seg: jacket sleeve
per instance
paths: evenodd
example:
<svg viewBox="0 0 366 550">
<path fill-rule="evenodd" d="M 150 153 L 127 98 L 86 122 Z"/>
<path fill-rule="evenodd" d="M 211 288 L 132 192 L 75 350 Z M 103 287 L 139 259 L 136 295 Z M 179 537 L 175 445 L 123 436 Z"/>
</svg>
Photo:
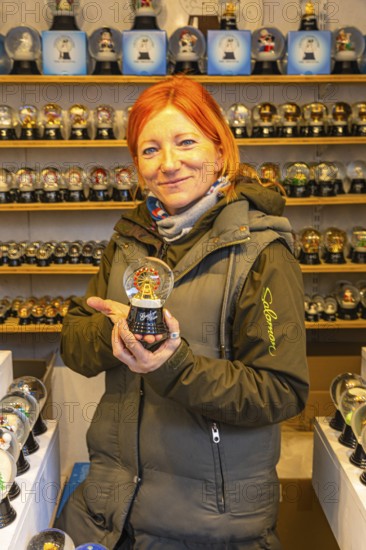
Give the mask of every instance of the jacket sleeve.
<svg viewBox="0 0 366 550">
<path fill-rule="evenodd" d="M 61 339 L 61 355 L 64 362 L 71 369 L 90 378 L 121 363 L 113 356 L 111 343 L 112 323 L 109 318 L 89 307 L 86 302 L 88 297 L 93 296 L 106 297 L 108 281 L 112 259 L 114 255 L 115 244 L 111 241 L 107 246 L 103 255 L 99 271 L 89 282 L 85 296 L 73 298 L 63 324 Z"/>
<path fill-rule="evenodd" d="M 176 400 L 188 408 L 211 419 L 239 426 L 254 427 L 280 422 L 298 414 L 304 407 L 308 393 L 308 372 L 306 356 L 306 336 L 304 322 L 302 275 L 298 263 L 281 242 L 277 241 L 267 246 L 254 263 L 240 295 L 232 321 L 233 327 L 233 360 L 215 359 L 194 355 L 187 342 L 183 341 L 173 356 L 161 367 L 155 371 L 144 375 L 146 382 L 150 384 L 158 394 Z"/>
</svg>

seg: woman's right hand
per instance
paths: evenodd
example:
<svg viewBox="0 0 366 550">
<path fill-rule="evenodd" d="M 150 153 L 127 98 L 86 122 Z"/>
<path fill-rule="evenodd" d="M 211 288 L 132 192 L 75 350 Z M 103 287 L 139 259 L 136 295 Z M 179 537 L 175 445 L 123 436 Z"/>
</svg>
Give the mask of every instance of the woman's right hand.
<svg viewBox="0 0 366 550">
<path fill-rule="evenodd" d="M 103 299 L 96 296 L 92 296 L 87 299 L 87 304 L 94 309 L 102 313 L 106 316 L 110 318 L 113 324 L 117 324 L 123 317 L 123 319 L 127 318 L 129 311 L 129 306 L 123 304 L 113 300 L 109 299 Z"/>
</svg>

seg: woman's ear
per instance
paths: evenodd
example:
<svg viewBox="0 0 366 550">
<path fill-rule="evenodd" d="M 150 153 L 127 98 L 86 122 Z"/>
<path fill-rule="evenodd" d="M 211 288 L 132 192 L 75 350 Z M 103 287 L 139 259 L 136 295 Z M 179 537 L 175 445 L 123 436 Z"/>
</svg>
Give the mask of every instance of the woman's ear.
<svg viewBox="0 0 366 550">
<path fill-rule="evenodd" d="M 216 161 L 218 166 L 218 170 L 219 172 L 223 169 L 224 163 L 224 158 L 223 149 L 222 145 L 218 145 L 216 149 L 217 156 Z"/>
</svg>

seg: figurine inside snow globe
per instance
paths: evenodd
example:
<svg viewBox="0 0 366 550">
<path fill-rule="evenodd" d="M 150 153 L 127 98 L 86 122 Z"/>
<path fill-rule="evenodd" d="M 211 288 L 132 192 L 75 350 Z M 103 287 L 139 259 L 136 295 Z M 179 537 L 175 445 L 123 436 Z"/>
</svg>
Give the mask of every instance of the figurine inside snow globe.
<svg viewBox="0 0 366 550">
<path fill-rule="evenodd" d="M 338 318 L 346 320 L 354 320 L 358 318 L 358 308 L 360 300 L 360 293 L 356 286 L 350 284 L 346 284 L 341 286 L 336 294 L 336 298 L 338 303 Z"/>
<path fill-rule="evenodd" d="M 336 137 L 348 137 L 350 134 L 350 127 L 349 123 L 352 112 L 351 106 L 345 102 L 341 101 L 337 102 L 332 106 L 330 115 L 331 117 L 331 124 L 329 130 L 329 135 Z"/>
<path fill-rule="evenodd" d="M 236 103 L 231 105 L 226 114 L 226 118 L 230 128 L 234 136 L 239 139 L 248 137 L 248 126 L 250 119 L 250 112 L 248 108 L 244 105 L 240 103 Z"/>
<path fill-rule="evenodd" d="M 41 51 L 41 39 L 39 33 L 33 28 L 25 26 L 18 26 L 10 29 L 6 35 L 4 44 L 8 55 L 13 61 L 13 66 L 10 74 L 40 74 L 37 63 L 40 57 Z"/>
<path fill-rule="evenodd" d="M 95 59 L 95 67 L 92 74 L 99 75 L 114 75 L 121 74 L 120 64 L 121 52 L 121 46 L 122 40 L 121 33 L 116 29 L 109 27 L 102 27 L 94 31 L 89 38 L 88 42 L 90 55 Z"/>
<path fill-rule="evenodd" d="M 271 27 L 261 27 L 253 32 L 252 37 L 252 45 L 251 49 L 254 62 L 254 66 L 252 74 L 280 74 L 279 63 L 285 51 L 285 40 L 283 35 L 277 28 Z"/>
<path fill-rule="evenodd" d="M 254 138 L 264 138 L 275 137 L 277 134 L 277 110 L 276 106 L 271 103 L 267 102 L 263 102 L 255 106 L 252 111 L 252 125 L 253 123 L 252 136 Z"/>
<path fill-rule="evenodd" d="M 278 137 L 299 137 L 299 132 L 301 116 L 301 110 L 300 106 L 292 102 L 281 104 L 278 108 L 279 121 L 278 126 Z"/>
<path fill-rule="evenodd" d="M 365 41 L 362 32 L 355 27 L 349 26 L 344 26 L 333 32 L 332 47 L 335 62 L 332 74 L 360 74 L 360 70 L 358 60 L 363 54 L 365 47 Z"/>
<path fill-rule="evenodd" d="M 192 26 L 187 26 L 179 28 L 175 31 L 173 33 L 169 40 L 169 52 L 174 64 L 174 73 L 181 73 L 194 75 L 195 74 L 201 74 L 200 62 L 201 62 L 205 52 L 206 47 L 204 35 L 200 30 Z"/>
<path fill-rule="evenodd" d="M 342 230 L 338 228 L 334 227 L 329 227 L 323 234 L 324 258 L 324 262 L 332 264 L 342 264 L 346 262 L 345 257 L 345 250 L 347 243 L 347 237 L 346 233 Z"/>
</svg>

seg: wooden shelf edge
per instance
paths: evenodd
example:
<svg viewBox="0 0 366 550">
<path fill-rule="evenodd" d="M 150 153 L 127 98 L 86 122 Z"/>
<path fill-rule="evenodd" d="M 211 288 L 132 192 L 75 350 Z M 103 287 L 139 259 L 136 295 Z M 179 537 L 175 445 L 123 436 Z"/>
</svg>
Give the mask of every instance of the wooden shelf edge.
<svg viewBox="0 0 366 550">
<path fill-rule="evenodd" d="M 366 273 L 366 264 L 358 264 L 348 261 L 344 264 L 326 264 L 324 263 L 316 265 L 308 265 L 300 264 L 301 271 L 304 273 Z"/>
<path fill-rule="evenodd" d="M 247 75 L 219 76 L 203 74 L 187 77 L 203 84 L 258 84 L 262 85 L 275 84 L 308 84 L 315 85 L 323 83 L 331 83 L 340 84 L 344 83 L 351 84 L 366 83 L 366 74 L 352 74 L 338 75 L 334 74 L 320 75 Z M 148 84 L 161 81 L 169 77 L 169 75 L 156 75 L 146 76 L 124 75 L 75 75 L 71 76 L 51 75 L 0 75 L 0 83 L 9 84 L 9 83 L 18 84 L 32 83 L 33 84 L 47 84 L 51 83 L 64 84 L 121 84 Z"/>
<path fill-rule="evenodd" d="M 22 266 L 16 267 L 0 266 L 0 275 L 8 275 L 12 274 L 17 275 L 90 275 L 95 273 L 99 270 L 97 266 L 91 266 L 83 264 L 72 265 L 68 264 L 63 266 L 57 265 L 53 265 L 45 267 L 31 266 Z"/>
<path fill-rule="evenodd" d="M 68 148 L 104 148 L 108 147 L 123 148 L 127 148 L 127 140 L 121 140 L 68 140 L 63 140 L 11 140 L 7 141 L 3 140 L 0 141 L 0 147 L 3 149 L 17 149 L 22 148 L 26 149 L 43 148 L 51 149 Z"/>
<path fill-rule="evenodd" d="M 296 198 L 286 197 L 286 206 L 312 206 L 335 205 L 349 205 L 366 204 L 366 194 L 344 194 L 331 197 L 319 197 L 311 196 L 313 197 Z"/>
<path fill-rule="evenodd" d="M 0 205 L 0 212 L 29 211 L 78 211 L 78 212 L 94 210 L 126 210 L 135 208 L 142 201 L 120 202 L 110 201 L 104 202 L 84 201 L 86 202 L 72 203 L 27 203 L 29 204 L 21 203 L 9 203 Z"/>
<path fill-rule="evenodd" d="M 366 329 L 366 319 L 360 319 L 349 321 L 339 319 L 334 322 L 318 321 L 320 322 L 305 322 L 305 328 L 308 330 L 329 330 L 336 329 L 334 330 L 345 329 Z"/>
</svg>

